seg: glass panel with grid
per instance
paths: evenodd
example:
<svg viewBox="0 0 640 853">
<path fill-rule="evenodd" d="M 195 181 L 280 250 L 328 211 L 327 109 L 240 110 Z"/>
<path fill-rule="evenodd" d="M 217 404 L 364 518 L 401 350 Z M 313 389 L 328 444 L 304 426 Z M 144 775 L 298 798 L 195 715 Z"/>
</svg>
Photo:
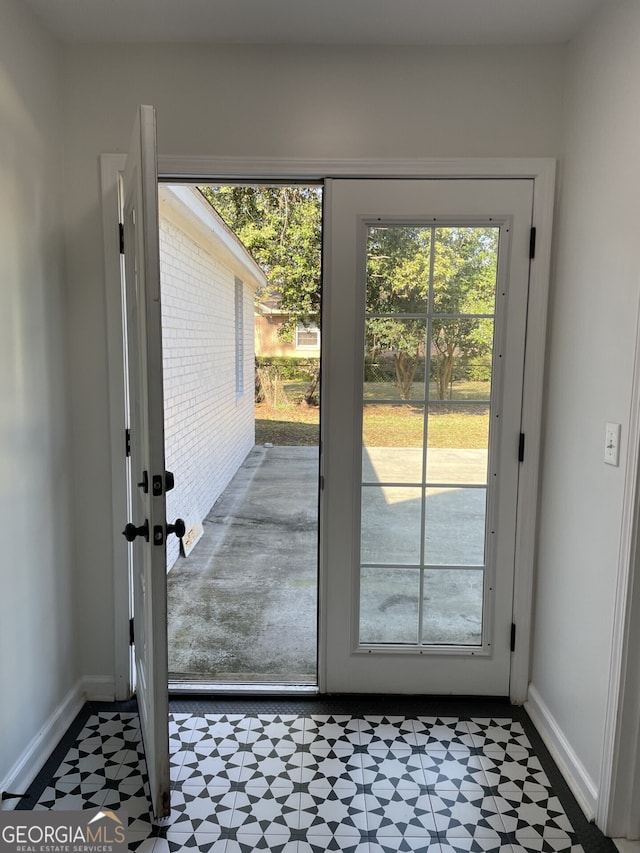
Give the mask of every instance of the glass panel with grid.
<svg viewBox="0 0 640 853">
<path fill-rule="evenodd" d="M 364 368 L 362 386 L 362 476 L 361 501 L 359 636 L 360 645 L 441 646 L 481 646 L 486 559 L 486 521 L 490 485 L 488 481 L 499 227 L 379 225 L 368 227 L 367 242 Z"/>
</svg>

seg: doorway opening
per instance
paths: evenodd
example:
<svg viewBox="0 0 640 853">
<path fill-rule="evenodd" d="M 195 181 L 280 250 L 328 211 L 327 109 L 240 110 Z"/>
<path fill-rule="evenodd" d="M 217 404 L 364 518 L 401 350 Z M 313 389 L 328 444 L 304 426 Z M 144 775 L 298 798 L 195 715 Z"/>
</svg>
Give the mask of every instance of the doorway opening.
<svg viewBox="0 0 640 853">
<path fill-rule="evenodd" d="M 316 690 L 317 684 L 319 441 L 320 418 L 322 186 L 311 185 L 159 183 L 159 210 L 166 468 L 173 473 L 174 488 L 167 494 L 167 517 L 182 516 L 186 535 L 167 544 L 168 677 L 172 688 Z"/>
</svg>

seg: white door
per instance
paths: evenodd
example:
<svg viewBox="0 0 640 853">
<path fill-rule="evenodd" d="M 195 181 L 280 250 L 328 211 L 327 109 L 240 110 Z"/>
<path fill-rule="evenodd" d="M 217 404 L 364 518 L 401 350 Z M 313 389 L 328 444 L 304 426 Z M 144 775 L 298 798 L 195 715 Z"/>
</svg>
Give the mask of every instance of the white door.
<svg viewBox="0 0 640 853">
<path fill-rule="evenodd" d="M 335 180 L 327 182 L 325 235 L 324 386 L 322 537 L 324 687 L 330 692 L 509 695 L 519 441 L 526 328 L 533 185 L 532 180 Z"/>
<path fill-rule="evenodd" d="M 123 195 L 127 360 L 128 365 L 131 473 L 131 517 L 124 534 L 130 542 L 134 607 L 136 690 L 154 815 L 158 818 L 169 815 L 170 808 L 168 721 L 167 620 L 166 589 L 166 540 L 164 440 L 158 219 L 155 110 L 144 105 L 139 110 L 134 127 L 123 180 Z"/>
</svg>

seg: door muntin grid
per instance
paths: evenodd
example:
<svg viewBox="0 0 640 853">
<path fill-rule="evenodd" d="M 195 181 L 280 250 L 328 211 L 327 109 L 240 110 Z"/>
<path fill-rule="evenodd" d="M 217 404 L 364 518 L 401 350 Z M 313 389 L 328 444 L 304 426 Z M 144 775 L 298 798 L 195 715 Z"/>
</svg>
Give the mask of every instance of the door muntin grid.
<svg viewBox="0 0 640 853">
<path fill-rule="evenodd" d="M 358 648 L 445 649 L 490 650 L 488 626 L 493 579 L 493 510 L 497 477 L 490 464 L 498 436 L 502 329 L 507 290 L 501 257 L 509 227 L 486 223 L 409 224 L 377 221 L 364 223 L 366 248 L 361 423 L 362 470 L 359 511 Z M 394 446 L 386 446 L 391 422 Z"/>
</svg>

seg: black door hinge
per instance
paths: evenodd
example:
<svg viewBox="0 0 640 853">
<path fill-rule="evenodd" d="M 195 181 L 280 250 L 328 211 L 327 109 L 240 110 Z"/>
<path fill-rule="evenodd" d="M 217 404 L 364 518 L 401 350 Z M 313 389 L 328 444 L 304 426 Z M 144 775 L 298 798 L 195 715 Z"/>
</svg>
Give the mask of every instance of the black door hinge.
<svg viewBox="0 0 640 853">
<path fill-rule="evenodd" d="M 516 627 L 515 623 L 511 623 L 510 644 L 510 651 L 513 652 L 515 651 L 516 639 Z"/>
<path fill-rule="evenodd" d="M 130 646 L 135 644 L 134 629 L 134 619 L 130 617 L 129 624 L 129 642 Z"/>
<path fill-rule="evenodd" d="M 123 223 L 119 223 L 119 250 L 121 255 L 124 255 L 125 250 L 124 247 L 124 227 Z"/>
<path fill-rule="evenodd" d="M 536 241 L 536 227 L 531 227 L 530 233 L 529 256 L 530 260 L 535 258 Z"/>
<path fill-rule="evenodd" d="M 521 432 L 519 436 L 518 459 L 519 463 L 524 461 L 525 444 L 525 434 Z"/>
<path fill-rule="evenodd" d="M 126 457 L 130 457 L 131 453 L 131 436 L 130 429 L 126 427 L 125 432 L 125 453 Z"/>
</svg>

